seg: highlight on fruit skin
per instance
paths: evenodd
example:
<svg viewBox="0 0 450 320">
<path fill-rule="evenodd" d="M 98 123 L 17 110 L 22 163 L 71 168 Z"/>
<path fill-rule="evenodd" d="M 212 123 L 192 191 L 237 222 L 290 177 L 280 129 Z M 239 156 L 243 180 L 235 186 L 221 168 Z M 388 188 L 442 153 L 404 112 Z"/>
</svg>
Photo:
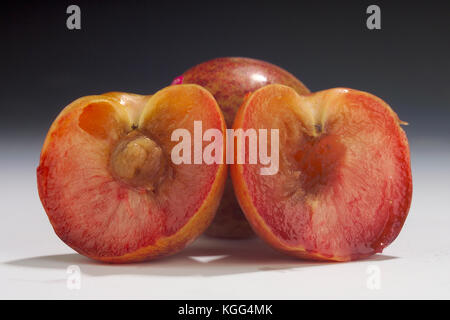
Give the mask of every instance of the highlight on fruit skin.
<svg viewBox="0 0 450 320">
<path fill-rule="evenodd" d="M 81 254 L 96 260 L 113 263 L 133 262 L 147 260 L 178 252 L 204 231 L 212 220 L 223 192 L 227 169 L 225 164 L 172 164 L 170 151 L 177 142 L 171 140 L 171 134 L 176 129 L 183 128 L 192 133 L 194 121 L 201 121 L 204 129 L 214 128 L 225 134 L 225 122 L 216 101 L 208 91 L 196 85 L 181 85 L 164 88 L 152 96 L 146 96 L 117 92 L 80 98 L 68 105 L 53 122 L 43 145 L 37 175 L 39 196 L 56 234 L 68 245 Z M 224 144 L 218 147 L 225 149 Z"/>
<path fill-rule="evenodd" d="M 358 90 L 339 88 L 326 90 L 300 97 L 292 88 L 280 85 L 269 85 L 251 94 L 238 111 L 233 129 L 279 129 L 279 172 L 274 175 L 259 175 L 261 164 L 232 164 L 230 170 L 235 192 L 245 215 L 255 231 L 267 242 L 275 248 L 288 254 L 307 259 L 337 261 L 355 260 L 379 253 L 397 237 L 406 219 L 410 206 L 412 194 L 412 182 L 409 147 L 406 135 L 400 126 L 401 122 L 396 114 L 384 101 L 373 95 Z M 236 153 L 249 153 L 244 144 Z"/>
<path fill-rule="evenodd" d="M 204 62 L 190 68 L 180 76 L 175 78 L 172 84 L 188 83 L 201 85 L 213 94 L 223 113 L 228 128 L 231 128 L 237 111 L 244 99 L 245 95 L 266 85 L 276 83 L 290 86 L 300 94 L 309 94 L 310 92 L 306 86 L 292 74 L 280 67 L 265 61 L 242 57 L 221 57 Z M 223 197 L 216 215 L 211 225 L 205 233 L 210 236 L 233 239 L 246 238 L 255 235 L 246 220 L 235 197 L 231 180 L 227 179 Z"/>
</svg>

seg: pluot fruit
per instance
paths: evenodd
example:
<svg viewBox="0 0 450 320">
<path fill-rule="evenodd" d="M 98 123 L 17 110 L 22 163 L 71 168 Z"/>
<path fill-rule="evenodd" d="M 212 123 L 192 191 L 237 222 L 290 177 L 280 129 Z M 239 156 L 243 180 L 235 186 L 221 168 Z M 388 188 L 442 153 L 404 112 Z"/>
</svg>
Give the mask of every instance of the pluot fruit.
<svg viewBox="0 0 450 320">
<path fill-rule="evenodd" d="M 276 83 L 286 85 L 291 87 L 300 94 L 308 94 L 309 90 L 295 77 L 284 69 L 264 61 L 254 59 L 237 57 L 226 57 L 211 60 L 192 67 L 174 80 L 172 84 L 188 83 L 200 85 L 210 91 L 216 99 L 223 113 L 228 129 L 232 126 L 235 115 L 246 94 L 254 91 L 266 85 Z M 215 218 L 206 233 L 211 236 L 231 238 L 244 238 L 254 235 L 241 210 L 234 194 L 231 180 L 227 179 L 224 195 Z"/>
</svg>

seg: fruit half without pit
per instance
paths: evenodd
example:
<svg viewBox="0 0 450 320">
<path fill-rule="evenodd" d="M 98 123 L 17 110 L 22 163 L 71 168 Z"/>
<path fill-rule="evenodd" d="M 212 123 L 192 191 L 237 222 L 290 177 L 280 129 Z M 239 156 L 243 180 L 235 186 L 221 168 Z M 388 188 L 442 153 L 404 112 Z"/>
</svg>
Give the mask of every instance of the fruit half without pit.
<svg viewBox="0 0 450 320">
<path fill-rule="evenodd" d="M 114 263 L 142 261 L 174 253 L 183 248 L 205 230 L 212 220 L 221 198 L 226 178 L 226 165 L 218 163 L 208 164 L 174 164 L 171 160 L 171 151 L 176 142 L 171 139 L 172 132 L 177 129 L 185 129 L 192 133 L 194 121 L 201 121 L 204 129 L 213 128 L 225 133 L 225 122 L 216 101 L 208 91 L 196 85 L 181 85 L 164 88 L 151 96 L 145 96 L 116 92 L 80 98 L 66 107 L 53 123 L 44 142 L 37 174 L 39 195 L 53 228 L 61 240 L 78 252 L 93 259 Z"/>
<path fill-rule="evenodd" d="M 292 74 L 278 66 L 261 60 L 241 57 L 221 57 L 204 62 L 191 68 L 175 79 L 173 83 L 199 84 L 213 94 L 223 113 L 228 128 L 231 128 L 237 111 L 244 100 L 245 95 L 266 85 L 275 83 L 290 86 L 300 94 L 309 94 L 310 92 L 306 86 Z M 254 234 L 240 208 L 233 189 L 231 179 L 227 178 L 223 198 L 211 226 L 206 230 L 206 234 L 215 237 L 235 239 L 252 237 Z"/>
<path fill-rule="evenodd" d="M 358 259 L 380 252 L 397 237 L 408 214 L 412 193 L 412 181 L 409 148 L 406 135 L 400 126 L 401 122 L 392 109 L 382 100 L 368 93 L 344 88 L 331 89 L 300 97 L 292 88 L 280 85 L 270 85 L 256 91 L 248 97 L 239 110 L 234 123 L 233 129 L 279 129 L 279 171 L 273 175 L 260 175 L 260 169 L 265 165 L 257 164 L 233 164 L 230 169 L 235 192 L 245 215 L 255 231 L 272 246 L 291 255 L 312 259 L 342 261 Z M 248 149 L 244 143 L 236 151 L 248 157 Z M 273 147 L 268 137 L 269 149 Z"/>
</svg>

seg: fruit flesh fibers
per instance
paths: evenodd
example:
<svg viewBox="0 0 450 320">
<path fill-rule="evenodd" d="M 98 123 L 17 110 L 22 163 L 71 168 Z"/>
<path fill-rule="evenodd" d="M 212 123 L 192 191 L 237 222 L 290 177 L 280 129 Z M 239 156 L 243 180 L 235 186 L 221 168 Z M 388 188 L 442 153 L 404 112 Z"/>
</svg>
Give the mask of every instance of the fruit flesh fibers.
<svg viewBox="0 0 450 320">
<path fill-rule="evenodd" d="M 170 150 L 176 142 L 171 140 L 171 134 L 174 128 L 184 128 L 193 133 L 193 120 L 201 120 L 205 129 L 214 128 L 224 132 L 225 124 L 215 100 L 206 90 L 194 85 L 187 85 L 178 87 L 168 87 L 149 97 L 117 93 L 80 98 L 64 109 L 52 125 L 44 144 L 37 173 L 39 194 L 44 207 L 56 233 L 62 240 L 78 252 L 94 259 L 110 262 L 128 262 L 144 260 L 176 252 L 193 240 L 208 226 L 218 205 L 226 177 L 226 166 L 218 164 L 206 165 L 173 165 L 170 159 Z M 126 152 L 145 154 L 147 158 L 132 157 L 133 161 L 123 161 L 116 155 L 127 157 Z M 132 150 L 121 150 L 124 141 L 133 143 Z M 129 104 L 130 98 L 135 104 Z"/>
<path fill-rule="evenodd" d="M 380 99 L 367 93 L 350 89 L 331 89 L 300 97 L 290 88 L 278 85 L 270 85 L 253 93 L 239 111 L 233 128 L 256 128 L 279 129 L 280 143 L 280 157 L 279 172 L 272 176 L 259 175 L 260 165 L 231 165 L 231 172 L 236 193 L 247 217 L 256 231 L 267 241 L 275 247 L 293 255 L 315 259 L 343 261 L 366 257 L 381 251 L 395 239 L 400 231 L 406 218 L 411 201 L 412 185 L 408 142 L 405 134 L 399 125 L 399 119 L 389 106 Z"/>
<path fill-rule="evenodd" d="M 216 99 L 223 113 L 228 128 L 231 128 L 237 111 L 244 100 L 245 95 L 266 85 L 276 83 L 290 86 L 300 94 L 309 94 L 310 92 L 302 82 L 285 70 L 275 65 L 261 60 L 238 57 L 225 57 L 210 60 L 193 67 L 174 80 L 174 84 L 181 83 L 195 83 L 207 89 Z M 224 195 L 215 218 L 206 233 L 212 236 L 230 238 L 244 238 L 254 235 L 244 216 L 236 199 L 231 181 L 228 178 L 225 188 Z"/>
</svg>

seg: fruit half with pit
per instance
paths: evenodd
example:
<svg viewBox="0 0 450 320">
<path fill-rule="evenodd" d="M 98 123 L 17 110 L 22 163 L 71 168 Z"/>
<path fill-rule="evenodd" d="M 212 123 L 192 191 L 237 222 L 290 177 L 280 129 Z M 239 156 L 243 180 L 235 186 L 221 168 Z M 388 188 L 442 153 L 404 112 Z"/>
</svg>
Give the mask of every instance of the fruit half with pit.
<svg viewBox="0 0 450 320">
<path fill-rule="evenodd" d="M 209 60 L 191 68 L 174 80 L 172 84 L 188 83 L 201 85 L 214 95 L 224 115 L 228 128 L 232 127 L 234 117 L 246 94 L 254 91 L 266 85 L 276 83 L 290 86 L 300 94 L 308 94 L 309 92 L 305 85 L 289 72 L 277 66 L 267 62 L 255 59 L 239 57 L 225 57 Z M 244 238 L 254 235 L 241 210 L 234 194 L 231 180 L 227 179 L 224 195 L 215 218 L 206 233 L 211 236 L 231 238 Z"/>
<path fill-rule="evenodd" d="M 269 85 L 251 94 L 240 108 L 234 123 L 234 129 L 278 129 L 280 146 L 272 145 L 272 140 L 268 138 L 268 149 L 279 147 L 279 171 L 272 175 L 262 175 L 260 169 L 265 166 L 261 164 L 232 164 L 230 170 L 236 194 L 248 220 L 256 232 L 273 247 L 298 257 L 322 260 L 345 261 L 363 258 L 380 252 L 397 237 L 408 214 L 412 195 L 412 181 L 408 141 L 397 114 L 382 100 L 371 94 L 351 89 L 339 88 L 322 91 L 306 96 L 300 96 L 290 87 L 279 85 Z M 248 156 L 249 148 L 242 143 L 236 150 L 237 156 Z"/>
<path fill-rule="evenodd" d="M 43 146 L 37 176 L 39 195 L 49 219 L 57 235 L 68 245 L 81 254 L 100 261 L 115 263 L 142 261 L 174 253 L 180 250 L 202 233 L 210 223 L 218 206 L 223 191 L 227 167 L 223 164 L 174 164 L 171 159 L 171 150 L 178 141 L 172 141 L 171 134 L 175 129 L 183 129 L 192 134 L 195 121 L 201 121 L 204 130 L 215 129 L 224 134 L 225 122 L 216 101 L 208 91 L 196 85 L 181 85 L 164 88 L 152 96 L 145 96 L 116 92 L 80 98 L 63 109 L 50 128 Z M 217 150 L 224 150 L 224 145 L 220 144 Z"/>
</svg>

